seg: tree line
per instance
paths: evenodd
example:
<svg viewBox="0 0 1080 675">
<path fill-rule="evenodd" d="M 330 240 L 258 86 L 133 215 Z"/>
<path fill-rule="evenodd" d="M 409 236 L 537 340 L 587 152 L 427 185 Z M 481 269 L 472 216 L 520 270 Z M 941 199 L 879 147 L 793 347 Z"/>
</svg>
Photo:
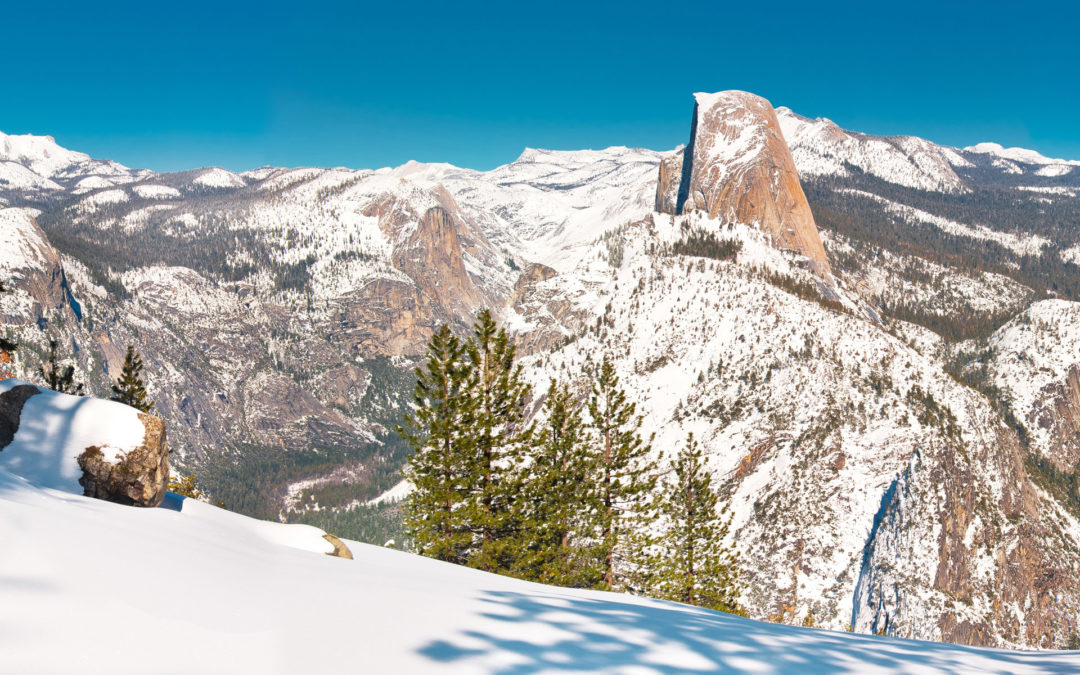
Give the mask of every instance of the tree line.
<svg viewBox="0 0 1080 675">
<path fill-rule="evenodd" d="M 463 340 L 445 324 L 428 341 L 425 365 L 417 368 L 412 410 L 397 429 L 414 451 L 403 472 L 414 488 L 403 505 L 405 526 L 421 555 L 538 582 L 571 587 L 627 591 L 740 613 L 738 563 L 735 551 L 727 544 L 728 522 L 699 446 L 692 436 L 668 460 L 668 477 L 662 477 L 652 451 L 653 438 L 641 435 L 642 419 L 620 385 L 613 363 L 606 356 L 593 374 L 587 395 L 578 396 L 569 383 L 552 380 L 536 420 L 528 421 L 532 392 L 515 360 L 515 346 L 487 309 L 479 312 L 470 335 Z"/>
</svg>

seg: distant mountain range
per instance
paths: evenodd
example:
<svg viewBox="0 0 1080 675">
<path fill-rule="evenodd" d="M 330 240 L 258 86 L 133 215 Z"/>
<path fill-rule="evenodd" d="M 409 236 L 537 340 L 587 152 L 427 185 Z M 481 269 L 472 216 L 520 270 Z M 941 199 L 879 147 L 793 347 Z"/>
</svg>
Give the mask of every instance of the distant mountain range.
<svg viewBox="0 0 1080 675">
<path fill-rule="evenodd" d="M 345 536 L 376 540 L 395 528 L 394 505 L 364 506 L 397 485 L 406 450 L 390 429 L 409 399 L 413 370 L 433 329 L 445 321 L 462 330 L 480 306 L 492 307 L 519 342 L 538 408 L 551 376 L 584 380 L 601 355 L 610 354 L 659 451 L 671 450 L 690 430 L 701 441 L 734 515 L 732 530 L 748 578 L 744 603 L 756 618 L 986 645 L 1056 647 L 1068 644 L 1080 602 L 1080 215 L 1080 164 L 986 143 L 958 150 L 913 137 L 873 137 L 800 116 L 742 91 L 697 95 L 687 146 L 667 153 L 627 148 L 566 152 L 527 149 L 515 162 L 486 172 L 416 162 L 380 170 L 263 168 L 238 174 L 215 168 L 168 174 L 132 169 L 60 148 L 49 137 L 0 136 L 0 279 L 12 280 L 16 293 L 0 297 L 0 319 L 21 342 L 16 372 L 29 379 L 55 336 L 93 391 L 102 392 L 119 371 L 127 343 L 137 347 L 180 466 L 229 507 L 257 516 L 313 522 Z"/>
</svg>

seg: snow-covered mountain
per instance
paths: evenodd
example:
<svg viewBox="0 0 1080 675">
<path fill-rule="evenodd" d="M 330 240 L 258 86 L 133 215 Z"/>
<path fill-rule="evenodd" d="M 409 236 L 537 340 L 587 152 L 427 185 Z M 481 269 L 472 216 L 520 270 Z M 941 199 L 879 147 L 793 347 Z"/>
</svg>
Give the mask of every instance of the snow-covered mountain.
<svg viewBox="0 0 1080 675">
<path fill-rule="evenodd" d="M 48 194 L 66 190 L 81 191 L 131 182 L 152 173 L 148 171 L 134 171 L 109 160 L 96 160 L 85 154 L 69 150 L 59 146 L 51 136 L 9 135 L 0 132 L 0 197 L 6 197 L 6 193 L 12 193 L 19 198 L 31 197 L 41 198 Z"/>
<path fill-rule="evenodd" d="M 352 528 L 373 513 L 360 506 L 396 484 L 405 450 L 389 429 L 406 404 L 413 368 L 431 331 L 443 321 L 462 329 L 480 305 L 492 306 L 519 339 L 538 402 L 551 376 L 583 383 L 591 364 L 609 353 L 662 453 L 691 431 L 701 440 L 736 518 L 731 530 L 748 572 L 745 603 L 756 618 L 978 644 L 1059 647 L 1067 643 L 1080 605 L 1080 503 L 1068 487 L 1076 477 L 1077 386 L 1080 283 L 1080 175 L 1042 173 L 1016 156 L 1017 174 L 986 153 L 938 146 L 922 139 L 869 137 L 777 109 L 749 94 L 699 96 L 702 114 L 684 150 L 525 151 L 516 161 L 488 172 L 418 162 L 379 170 L 265 168 L 236 175 L 217 168 L 169 174 L 127 171 L 128 181 L 87 170 L 33 168 L 39 151 L 0 154 L 58 189 L 5 188 L 0 219 L 0 278 L 13 280 L 17 293 L 0 297 L 2 322 L 23 341 L 15 370 L 30 378 L 50 338 L 58 336 L 94 389 L 102 391 L 131 342 L 147 361 L 148 384 L 183 466 L 234 510 Z M 738 248 L 733 259 L 713 259 L 680 245 L 694 232 Z M 785 244 L 789 229 L 817 239 L 828 266 L 813 266 L 810 247 Z"/>
</svg>

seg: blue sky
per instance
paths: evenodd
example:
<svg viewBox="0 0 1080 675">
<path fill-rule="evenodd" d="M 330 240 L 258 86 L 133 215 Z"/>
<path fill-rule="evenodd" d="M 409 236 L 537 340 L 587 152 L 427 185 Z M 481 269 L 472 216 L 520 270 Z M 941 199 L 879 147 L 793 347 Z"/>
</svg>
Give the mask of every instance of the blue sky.
<svg viewBox="0 0 1080 675">
<path fill-rule="evenodd" d="M 877 134 L 913 134 L 960 147 L 987 140 L 1037 149 L 1048 156 L 1080 158 L 1079 9 L 1072 3 L 915 2 L 885 3 L 562 2 L 273 2 L 256 3 L 8 3 L 0 49 L 0 132 L 50 134 L 67 147 L 134 166 L 168 171 L 217 164 L 237 171 L 263 165 L 380 167 L 415 159 L 485 169 L 513 160 L 525 146 L 570 149 L 624 145 L 668 150 L 688 137 L 692 92 L 745 88 L 809 117 L 826 116 L 846 128 Z"/>
</svg>

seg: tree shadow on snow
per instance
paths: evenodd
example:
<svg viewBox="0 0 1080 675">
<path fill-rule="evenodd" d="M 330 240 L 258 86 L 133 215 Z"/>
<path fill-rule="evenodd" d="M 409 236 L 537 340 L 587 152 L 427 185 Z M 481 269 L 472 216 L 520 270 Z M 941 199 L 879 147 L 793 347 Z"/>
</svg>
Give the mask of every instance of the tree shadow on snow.
<svg viewBox="0 0 1080 675">
<path fill-rule="evenodd" d="M 1080 652 L 1024 653 L 843 633 L 767 623 L 669 603 L 635 604 L 613 595 L 600 599 L 487 591 L 481 600 L 491 606 L 477 623 L 505 622 L 507 628 L 489 631 L 463 630 L 454 640 L 435 640 L 418 651 L 433 661 L 446 664 L 473 665 L 503 675 L 521 675 L 557 671 L 623 671 L 671 673 L 738 672 L 795 673 L 936 672 L 1004 672 L 1053 673 L 1080 672 Z"/>
</svg>

